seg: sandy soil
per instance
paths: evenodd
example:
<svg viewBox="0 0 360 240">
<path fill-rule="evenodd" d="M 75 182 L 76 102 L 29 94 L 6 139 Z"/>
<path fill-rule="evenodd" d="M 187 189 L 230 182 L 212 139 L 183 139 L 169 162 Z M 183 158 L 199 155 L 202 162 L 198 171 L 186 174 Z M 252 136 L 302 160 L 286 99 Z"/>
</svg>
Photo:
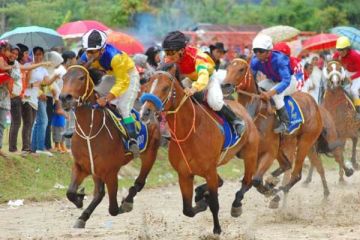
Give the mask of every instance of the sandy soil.
<svg viewBox="0 0 360 240">
<path fill-rule="evenodd" d="M 129 213 L 112 218 L 107 212 L 107 198 L 102 202 L 89 220 L 85 229 L 73 229 L 72 226 L 81 212 L 65 199 L 60 201 L 35 203 L 27 202 L 22 206 L 16 209 L 11 209 L 6 205 L 0 205 L 0 239 L 139 239 L 143 240 L 154 239 L 188 240 L 193 239 L 217 239 L 212 234 L 212 217 L 209 210 L 192 218 L 183 217 L 181 195 L 178 186 L 172 186 L 164 188 L 147 189 L 140 193 L 136 199 L 134 210 Z M 315 175 L 313 182 L 306 188 L 300 184 L 294 187 L 287 200 L 287 206 L 276 210 L 272 210 L 268 208 L 269 199 L 264 198 L 253 189 L 245 196 L 243 207 L 243 215 L 237 219 L 230 217 L 230 209 L 234 194 L 240 184 L 233 182 L 226 182 L 220 190 L 220 221 L 223 232 L 219 239 L 235 239 L 240 240 L 269 239 L 273 240 L 292 239 L 300 240 L 305 239 L 360 239 L 360 175 L 358 171 L 352 178 L 348 179 L 346 185 L 339 185 L 337 171 L 327 171 L 327 177 L 331 194 L 328 201 L 323 201 L 322 190 L 319 177 Z M 89 197 L 85 203 L 89 204 Z"/>
</svg>

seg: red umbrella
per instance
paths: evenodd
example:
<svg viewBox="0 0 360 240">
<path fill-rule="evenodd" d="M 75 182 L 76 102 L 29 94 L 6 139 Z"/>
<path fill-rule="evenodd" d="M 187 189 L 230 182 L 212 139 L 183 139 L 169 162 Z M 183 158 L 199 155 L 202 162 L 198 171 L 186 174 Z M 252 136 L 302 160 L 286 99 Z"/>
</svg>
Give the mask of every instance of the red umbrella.
<svg viewBox="0 0 360 240">
<path fill-rule="evenodd" d="M 143 53 L 144 51 L 144 47 L 138 40 L 131 36 L 120 32 L 110 32 L 108 35 L 107 43 L 109 43 L 113 45 L 120 50 L 124 51 L 125 52 L 130 55 L 132 55 L 138 53 Z"/>
<path fill-rule="evenodd" d="M 334 34 L 319 34 L 309 38 L 303 42 L 303 50 L 314 51 L 318 51 L 327 50 L 333 48 L 335 48 L 338 36 Z"/>
<path fill-rule="evenodd" d="M 57 30 L 58 33 L 64 37 L 62 38 L 73 38 L 82 37 L 83 34 L 92 29 L 94 29 L 101 30 L 106 32 L 111 31 L 111 29 L 103 24 L 103 23 L 93 20 L 80 20 L 82 21 L 78 21 L 66 23 L 60 26 Z"/>
</svg>

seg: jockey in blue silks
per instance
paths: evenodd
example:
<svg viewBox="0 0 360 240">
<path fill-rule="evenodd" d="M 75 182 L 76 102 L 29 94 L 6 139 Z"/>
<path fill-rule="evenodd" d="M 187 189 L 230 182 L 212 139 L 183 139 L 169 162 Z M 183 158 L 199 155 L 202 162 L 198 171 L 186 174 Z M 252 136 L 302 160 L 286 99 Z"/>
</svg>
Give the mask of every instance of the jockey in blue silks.
<svg viewBox="0 0 360 240">
<path fill-rule="evenodd" d="M 285 108 L 284 96 L 290 95 L 296 91 L 296 79 L 293 75 L 290 65 L 289 57 L 282 53 L 277 51 L 273 51 L 273 46 L 272 39 L 266 35 L 258 35 L 253 41 L 253 51 L 255 55 L 251 61 L 251 69 L 255 77 L 256 77 L 257 72 L 262 72 L 266 77 L 266 79 L 258 83 L 259 87 L 267 91 L 261 93 L 260 97 L 264 100 L 268 101 L 270 98 L 274 101 L 277 114 L 281 120 L 280 126 L 274 129 L 275 133 L 286 133 L 290 122 L 288 114 Z"/>
</svg>

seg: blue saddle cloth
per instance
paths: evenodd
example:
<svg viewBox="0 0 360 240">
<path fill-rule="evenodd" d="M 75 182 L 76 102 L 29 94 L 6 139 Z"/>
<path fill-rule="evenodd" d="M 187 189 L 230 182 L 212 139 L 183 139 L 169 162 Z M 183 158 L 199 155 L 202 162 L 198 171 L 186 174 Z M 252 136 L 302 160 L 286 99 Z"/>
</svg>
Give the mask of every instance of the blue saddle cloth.
<svg viewBox="0 0 360 240">
<path fill-rule="evenodd" d="M 137 140 L 140 151 L 141 152 L 142 152 L 146 149 L 148 142 L 148 130 L 147 126 L 140 121 L 140 116 L 138 112 L 135 110 L 133 108 L 131 112 L 136 122 L 137 134 Z M 123 128 L 125 129 L 124 126 L 126 124 L 124 124 L 122 116 L 114 112 L 113 113 L 115 114 Z M 127 138 L 123 138 L 124 145 L 127 150 L 129 150 L 129 139 L 126 137 Z"/>
<path fill-rule="evenodd" d="M 223 134 L 225 139 L 223 146 L 223 150 L 225 150 L 228 148 L 230 148 L 237 144 L 240 140 L 242 136 L 238 135 L 236 131 L 233 127 L 225 118 L 225 117 L 220 114 L 218 114 L 220 117 L 222 121 L 220 122 L 219 123 L 219 127 Z"/>
<path fill-rule="evenodd" d="M 291 134 L 300 127 L 303 122 L 304 124 L 304 119 L 303 114 L 299 106 L 295 100 L 290 96 L 286 96 L 284 97 L 285 107 L 286 109 L 289 117 L 290 123 L 288 127 L 288 134 Z"/>
</svg>

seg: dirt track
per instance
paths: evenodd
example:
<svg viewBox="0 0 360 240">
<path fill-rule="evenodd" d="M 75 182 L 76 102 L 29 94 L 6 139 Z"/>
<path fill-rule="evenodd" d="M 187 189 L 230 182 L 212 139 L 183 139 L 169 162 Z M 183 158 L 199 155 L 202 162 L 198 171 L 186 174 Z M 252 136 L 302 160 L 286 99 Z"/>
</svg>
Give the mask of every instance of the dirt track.
<svg viewBox="0 0 360 240">
<path fill-rule="evenodd" d="M 182 215 L 182 205 L 180 191 L 177 185 L 172 187 L 144 190 L 136 199 L 133 212 L 115 217 L 111 217 L 107 212 L 107 198 L 102 202 L 89 220 L 85 229 L 73 229 L 72 225 L 80 214 L 80 210 L 76 208 L 65 199 L 61 201 L 34 203 L 27 202 L 17 209 L 11 209 L 6 205 L 0 205 L 0 239 L 159 239 L 187 239 L 214 239 L 212 235 L 212 218 L 209 210 L 192 218 L 188 218 Z M 220 191 L 220 221 L 223 232 L 219 239 L 235 239 L 240 240 L 269 239 L 273 240 L 288 239 L 360 239 L 360 173 L 356 172 L 352 178 L 348 179 L 345 186 L 339 185 L 337 171 L 326 172 L 331 194 L 327 202 L 323 202 L 322 189 L 319 178 L 316 174 L 313 182 L 306 188 L 300 184 L 294 187 L 288 198 L 288 206 L 275 211 L 268 208 L 269 199 L 265 199 L 253 189 L 246 195 L 243 207 L 243 215 L 239 218 L 235 219 L 230 216 L 230 209 L 234 194 L 239 185 L 233 182 L 226 182 Z M 89 204 L 89 197 L 85 203 Z"/>
</svg>

